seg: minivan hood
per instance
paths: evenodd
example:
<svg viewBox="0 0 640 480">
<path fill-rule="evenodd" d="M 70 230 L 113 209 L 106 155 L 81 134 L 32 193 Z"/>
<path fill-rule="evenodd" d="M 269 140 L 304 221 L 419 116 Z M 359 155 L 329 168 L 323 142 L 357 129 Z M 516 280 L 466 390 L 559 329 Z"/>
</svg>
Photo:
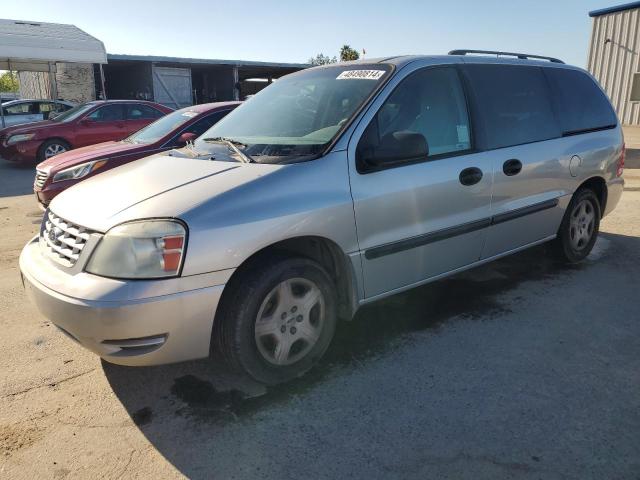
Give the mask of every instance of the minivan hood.
<svg viewBox="0 0 640 480">
<path fill-rule="evenodd" d="M 110 141 L 79 148 L 68 151 L 50 158 L 44 161 L 37 166 L 38 169 L 56 172 L 63 168 L 74 166 L 88 161 L 106 158 L 127 153 L 131 153 L 137 150 L 142 150 L 151 146 L 136 144 L 120 141 Z"/>
<path fill-rule="evenodd" d="M 158 154 L 125 165 L 80 182 L 55 197 L 49 208 L 59 216 L 74 223 L 96 231 L 104 232 L 116 225 L 128 221 L 144 218 L 175 217 L 210 198 L 283 167 L 275 165 L 248 164 L 171 156 L 166 154 Z M 178 195 L 171 195 L 170 203 L 163 196 L 180 191 Z M 198 185 L 206 181 L 206 189 Z"/>
</svg>

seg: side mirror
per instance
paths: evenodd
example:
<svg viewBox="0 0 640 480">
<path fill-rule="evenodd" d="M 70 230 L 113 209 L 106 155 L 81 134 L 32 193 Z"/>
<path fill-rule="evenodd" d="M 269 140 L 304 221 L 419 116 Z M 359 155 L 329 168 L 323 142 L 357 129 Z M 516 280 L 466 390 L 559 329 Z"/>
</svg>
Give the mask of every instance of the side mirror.
<svg viewBox="0 0 640 480">
<path fill-rule="evenodd" d="M 427 157 L 429 151 L 426 138 L 422 134 L 411 131 L 397 131 L 388 134 L 381 138 L 377 145 L 371 142 L 370 137 L 364 137 L 358 147 L 357 156 L 360 166 L 367 170 L 377 170 L 387 165 L 391 165 L 395 163 L 407 162 L 421 160 Z"/>
<path fill-rule="evenodd" d="M 197 137 L 197 135 L 193 133 L 189 132 L 185 132 L 178 137 L 177 143 L 182 146 L 188 144 L 186 143 L 193 142 Z"/>
</svg>

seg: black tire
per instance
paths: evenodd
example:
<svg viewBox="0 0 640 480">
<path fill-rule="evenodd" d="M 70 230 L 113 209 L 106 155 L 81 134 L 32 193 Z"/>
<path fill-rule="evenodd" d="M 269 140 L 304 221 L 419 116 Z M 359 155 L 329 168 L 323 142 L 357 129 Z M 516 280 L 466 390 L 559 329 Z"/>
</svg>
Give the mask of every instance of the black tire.
<svg viewBox="0 0 640 480">
<path fill-rule="evenodd" d="M 38 150 L 37 157 L 37 161 L 40 163 L 47 159 L 46 156 L 46 151 L 48 148 L 57 146 L 62 148 L 66 151 L 70 151 L 71 147 L 69 143 L 65 141 L 60 139 L 55 138 L 47 140 L 42 144 Z"/>
<path fill-rule="evenodd" d="M 335 332 L 337 303 L 334 283 L 321 265 L 309 259 L 298 257 L 289 258 L 278 256 L 270 260 L 259 261 L 249 269 L 242 272 L 227 286 L 230 290 L 224 293 L 219 312 L 216 317 L 212 341 L 212 349 L 218 346 L 225 360 L 235 369 L 246 373 L 257 381 L 269 385 L 279 384 L 301 376 L 315 365 L 327 350 Z M 302 279 L 313 283 L 322 294 L 324 314 L 318 338 L 305 355 L 290 365 L 276 365 L 269 361 L 260 350 L 255 335 L 255 327 L 260 309 L 277 286 L 289 279 Z M 280 323 L 295 326 L 296 322 L 288 323 L 283 319 Z"/>
<path fill-rule="evenodd" d="M 559 260 L 569 263 L 576 263 L 586 258 L 591 251 L 597 239 L 601 214 L 601 210 L 600 203 L 596 194 L 590 189 L 585 188 L 577 191 L 572 198 L 565 213 L 556 238 L 553 243 L 554 253 Z M 576 218 L 583 201 L 591 207 L 593 214 L 593 223 L 588 240 L 583 240 L 582 244 L 576 245 L 576 230 L 572 223 L 572 217 Z"/>
</svg>

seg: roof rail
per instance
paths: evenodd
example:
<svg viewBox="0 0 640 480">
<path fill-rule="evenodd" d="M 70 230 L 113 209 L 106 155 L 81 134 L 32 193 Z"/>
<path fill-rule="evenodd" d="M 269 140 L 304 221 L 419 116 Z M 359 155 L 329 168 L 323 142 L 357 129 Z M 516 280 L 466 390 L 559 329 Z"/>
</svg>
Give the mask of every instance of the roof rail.
<svg viewBox="0 0 640 480">
<path fill-rule="evenodd" d="M 460 49 L 458 50 L 453 50 L 448 53 L 450 55 L 456 55 L 479 54 L 490 54 L 498 56 L 511 56 L 516 57 L 519 59 L 534 59 L 547 60 L 554 63 L 558 63 L 565 64 L 562 60 L 555 58 L 551 57 L 519 53 L 497 51 L 483 50 L 476 50 Z"/>
</svg>

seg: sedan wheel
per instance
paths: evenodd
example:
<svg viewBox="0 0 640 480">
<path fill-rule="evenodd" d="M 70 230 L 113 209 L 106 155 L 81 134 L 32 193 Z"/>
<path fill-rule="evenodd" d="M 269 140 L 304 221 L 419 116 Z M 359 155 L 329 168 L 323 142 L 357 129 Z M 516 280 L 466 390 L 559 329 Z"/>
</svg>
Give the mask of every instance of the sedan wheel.
<svg viewBox="0 0 640 480">
<path fill-rule="evenodd" d="M 59 154 L 63 153 L 67 151 L 66 147 L 60 144 L 56 143 L 50 143 L 44 150 L 44 155 L 45 159 L 48 159 Z"/>
</svg>

